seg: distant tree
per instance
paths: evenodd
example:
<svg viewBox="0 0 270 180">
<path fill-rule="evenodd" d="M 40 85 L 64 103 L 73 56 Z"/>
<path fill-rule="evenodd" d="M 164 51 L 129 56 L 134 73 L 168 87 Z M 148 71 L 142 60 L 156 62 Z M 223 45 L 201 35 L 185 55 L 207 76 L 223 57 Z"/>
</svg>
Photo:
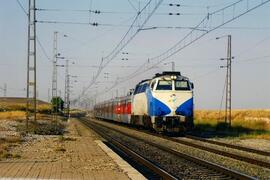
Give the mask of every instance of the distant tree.
<svg viewBox="0 0 270 180">
<path fill-rule="evenodd" d="M 58 112 L 63 111 L 64 107 L 64 102 L 61 97 L 54 97 L 56 98 L 52 98 L 51 102 L 53 106 L 53 112 Z"/>
</svg>

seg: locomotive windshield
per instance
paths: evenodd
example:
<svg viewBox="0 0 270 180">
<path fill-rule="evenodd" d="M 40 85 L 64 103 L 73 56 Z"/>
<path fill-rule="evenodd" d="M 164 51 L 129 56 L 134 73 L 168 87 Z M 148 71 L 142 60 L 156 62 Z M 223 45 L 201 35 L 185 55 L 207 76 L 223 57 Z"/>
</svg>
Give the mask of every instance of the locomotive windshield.
<svg viewBox="0 0 270 180">
<path fill-rule="evenodd" d="M 175 90 L 190 90 L 189 83 L 188 81 L 184 80 L 175 80 Z"/>
<path fill-rule="evenodd" d="M 159 80 L 157 85 L 156 90 L 172 90 L 172 81 L 170 80 Z"/>
</svg>

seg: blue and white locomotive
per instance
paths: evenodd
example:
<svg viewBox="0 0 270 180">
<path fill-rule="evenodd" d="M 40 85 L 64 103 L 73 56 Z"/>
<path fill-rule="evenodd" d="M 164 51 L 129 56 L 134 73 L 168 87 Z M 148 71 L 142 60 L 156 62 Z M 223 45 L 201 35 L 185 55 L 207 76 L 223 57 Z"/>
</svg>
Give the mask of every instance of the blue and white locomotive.
<svg viewBox="0 0 270 180">
<path fill-rule="evenodd" d="M 164 72 L 161 74 L 157 74 L 151 79 L 146 79 L 137 84 L 133 92 L 127 96 L 113 99 L 111 105 L 107 103 L 102 103 L 95 106 L 96 117 L 130 124 L 134 125 L 138 125 L 153 129 L 159 132 L 170 132 L 177 133 L 193 129 L 193 84 L 188 78 L 181 75 L 180 72 Z M 109 117 L 116 117 L 114 118 L 107 118 Z"/>
<path fill-rule="evenodd" d="M 181 76 L 180 72 L 164 72 L 161 74 L 157 74 L 151 79 L 145 80 L 139 83 L 136 87 L 134 91 L 132 99 L 131 118 L 131 123 L 135 124 L 139 124 L 145 126 L 149 126 L 157 131 L 176 132 L 180 132 L 186 130 L 192 129 L 193 125 L 193 83 L 191 83 L 187 77 Z"/>
</svg>

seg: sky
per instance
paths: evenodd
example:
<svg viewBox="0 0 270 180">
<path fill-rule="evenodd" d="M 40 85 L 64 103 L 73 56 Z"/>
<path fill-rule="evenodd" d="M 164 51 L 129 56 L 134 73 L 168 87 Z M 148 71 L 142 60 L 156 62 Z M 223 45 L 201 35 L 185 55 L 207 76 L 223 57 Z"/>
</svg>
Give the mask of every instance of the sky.
<svg viewBox="0 0 270 180">
<path fill-rule="evenodd" d="M 145 25 L 144 30 L 140 30 L 136 35 L 102 71 L 95 84 L 91 85 L 85 96 L 90 100 L 96 97 L 98 102 L 115 96 L 126 94 L 129 89 L 134 88 L 137 83 L 144 79 L 153 77 L 155 73 L 171 69 L 171 61 L 175 62 L 177 71 L 181 71 L 182 75 L 189 77 L 195 86 L 194 95 L 196 109 L 218 109 L 223 108 L 224 104 L 223 92 L 225 80 L 226 70 L 219 67 L 226 63 L 219 58 L 226 58 L 227 41 L 226 37 L 216 40 L 216 37 L 225 36 L 229 34 L 232 36 L 232 53 L 234 57 L 232 65 L 232 109 L 270 109 L 270 23 L 269 19 L 270 11 L 270 2 L 256 9 L 209 33 L 148 71 L 142 71 L 104 94 L 105 89 L 109 89 L 117 79 L 123 79 L 129 75 L 148 60 L 161 54 L 170 48 L 188 34 L 192 29 L 182 27 L 195 27 L 206 15 L 238 1 L 239 0 L 164 0 Z M 78 78 L 72 78 L 72 90 L 71 99 L 77 98 L 85 87 L 89 85 L 103 57 L 107 56 L 113 50 L 123 37 L 136 17 L 138 10 L 145 6 L 148 0 L 46 0 L 36 0 L 37 8 L 42 10 L 37 10 L 37 36 L 42 45 L 43 49 L 37 44 L 37 80 L 38 98 L 47 101 L 50 94 L 52 78 L 53 32 L 58 31 L 58 52 L 67 59 L 75 63 L 70 66 L 70 73 Z M 27 17 L 16 0 L 0 0 L 0 95 L 4 95 L 1 89 L 7 83 L 7 95 L 24 97 L 26 93 L 27 31 Z M 242 3 L 228 10 L 221 11 L 213 16 L 208 22 L 212 27 L 253 5 L 262 1 L 252 0 L 244 0 Z M 58 87 L 63 97 L 64 91 L 65 69 L 60 67 L 58 71 Z M 140 25 L 153 7 L 149 7 L 143 14 L 136 25 Z M 27 11 L 28 0 L 18 0 Z M 73 24 L 51 23 L 41 23 L 44 21 L 70 22 Z M 89 10 L 99 10 L 101 14 L 89 13 Z M 202 25 L 195 33 L 204 33 Z M 168 4 L 180 4 L 180 7 L 172 6 Z M 64 60 L 59 60 L 58 64 L 65 64 Z M 98 26 L 88 25 L 92 23 L 97 22 Z M 181 15 L 167 15 L 170 13 Z M 137 30 L 135 26 L 132 30 Z M 150 27 L 160 27 L 155 29 Z"/>
</svg>

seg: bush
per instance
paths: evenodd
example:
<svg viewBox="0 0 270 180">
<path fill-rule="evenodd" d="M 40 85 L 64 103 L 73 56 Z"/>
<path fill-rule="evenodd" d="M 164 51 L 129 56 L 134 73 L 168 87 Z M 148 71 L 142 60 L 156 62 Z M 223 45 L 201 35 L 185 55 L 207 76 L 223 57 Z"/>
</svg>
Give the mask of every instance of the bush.
<svg viewBox="0 0 270 180">
<path fill-rule="evenodd" d="M 63 135 L 65 130 L 65 125 L 63 123 L 55 122 L 45 122 L 39 123 L 41 122 L 36 122 L 30 121 L 29 123 L 28 132 L 33 134 L 44 135 Z M 21 132 L 25 132 L 26 130 L 26 129 L 25 125 L 19 125 L 18 127 L 17 125 L 17 130 Z"/>
</svg>

